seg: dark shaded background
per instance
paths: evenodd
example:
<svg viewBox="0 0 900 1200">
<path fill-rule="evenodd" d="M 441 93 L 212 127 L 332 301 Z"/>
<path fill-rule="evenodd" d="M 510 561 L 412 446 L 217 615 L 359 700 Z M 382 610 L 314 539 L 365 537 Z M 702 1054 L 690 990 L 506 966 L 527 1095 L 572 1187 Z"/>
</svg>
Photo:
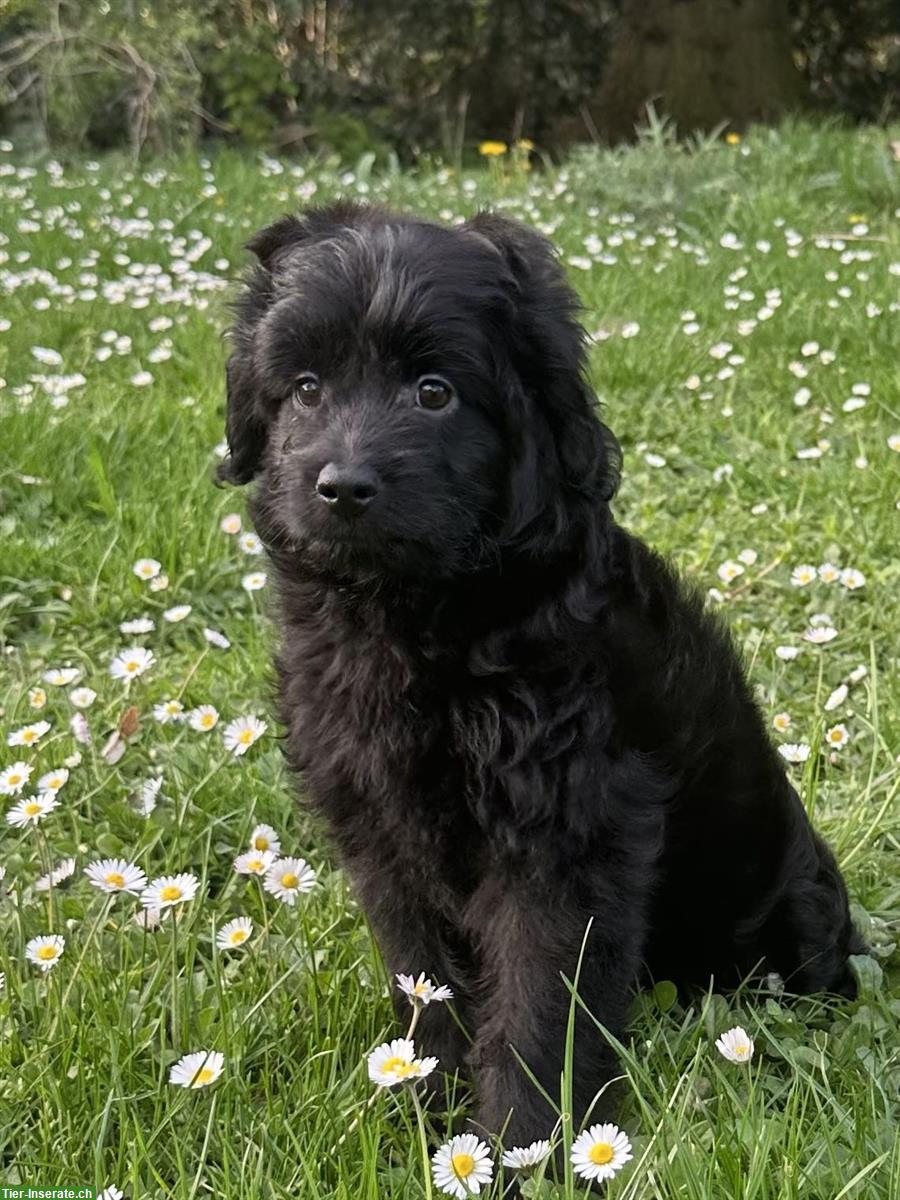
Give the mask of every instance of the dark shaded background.
<svg viewBox="0 0 900 1200">
<path fill-rule="evenodd" d="M 534 141 L 537 153 L 555 154 L 578 141 L 614 142 L 631 137 L 649 102 L 684 133 L 724 126 L 734 131 L 796 111 L 836 113 L 851 121 L 885 121 L 897 115 L 900 90 L 900 0 L 440 0 L 75 0 L 7 0 L 0 16 L 0 131 L 60 152 L 128 147 L 134 153 L 169 150 L 208 139 L 228 139 L 280 151 L 332 153 L 351 163 L 364 154 L 395 155 L 404 162 L 432 153 L 458 164 L 485 139 Z"/>
</svg>

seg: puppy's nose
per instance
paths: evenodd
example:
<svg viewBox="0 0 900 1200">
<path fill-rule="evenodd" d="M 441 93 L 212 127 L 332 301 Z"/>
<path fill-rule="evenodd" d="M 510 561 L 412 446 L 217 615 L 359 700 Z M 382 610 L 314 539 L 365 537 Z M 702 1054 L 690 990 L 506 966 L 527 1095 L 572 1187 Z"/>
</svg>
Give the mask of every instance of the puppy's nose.
<svg viewBox="0 0 900 1200">
<path fill-rule="evenodd" d="M 378 492 L 378 477 L 371 468 L 361 465 L 349 466 L 329 463 L 321 471 L 317 479 L 316 492 L 319 499 L 341 516 L 356 516 L 362 513 Z"/>
</svg>

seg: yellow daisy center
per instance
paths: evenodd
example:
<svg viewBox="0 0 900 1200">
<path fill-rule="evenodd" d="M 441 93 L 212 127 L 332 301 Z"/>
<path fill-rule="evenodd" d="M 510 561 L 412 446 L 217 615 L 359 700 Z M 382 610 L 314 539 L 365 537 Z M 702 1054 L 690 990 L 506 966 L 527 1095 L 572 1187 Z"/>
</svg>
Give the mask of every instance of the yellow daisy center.
<svg viewBox="0 0 900 1200">
<path fill-rule="evenodd" d="M 384 1073 L 402 1078 L 412 1073 L 414 1069 L 411 1063 L 399 1056 L 395 1056 L 387 1060 L 383 1067 Z"/>
<path fill-rule="evenodd" d="M 32 730 L 27 730 L 23 733 L 22 738 L 23 742 L 27 743 L 31 743 L 36 740 L 38 735 Z"/>
<path fill-rule="evenodd" d="M 25 812 L 27 816 L 35 816 L 42 812 L 42 805 L 34 801 L 33 801 L 25 805 Z"/>
<path fill-rule="evenodd" d="M 202 1086 L 212 1081 L 215 1077 L 214 1072 L 210 1067 L 203 1067 L 196 1075 L 193 1082 L 194 1087 Z"/>
<path fill-rule="evenodd" d="M 589 1152 L 589 1157 L 592 1163 L 596 1165 L 605 1165 L 612 1161 L 614 1155 L 613 1148 L 609 1143 L 603 1142 L 597 1142 L 591 1148 Z"/>
<path fill-rule="evenodd" d="M 739 1056 L 744 1057 L 749 1051 L 749 1046 L 745 1044 L 741 1044 L 734 1047 L 734 1053 Z"/>
<path fill-rule="evenodd" d="M 262 871 L 264 867 L 264 862 L 260 859 L 251 859 L 248 863 L 248 867 L 251 872 L 258 873 Z"/>
<path fill-rule="evenodd" d="M 23 776 L 17 773 L 13 773 L 8 776 L 8 782 L 11 786 L 15 786 L 19 784 L 23 780 Z"/>
<path fill-rule="evenodd" d="M 253 731 L 249 728 L 241 731 L 238 735 L 237 741 L 243 745 L 249 745 L 253 740 Z"/>
<path fill-rule="evenodd" d="M 451 1157 L 451 1165 L 456 1177 L 463 1180 L 471 1175 L 475 1168 L 475 1161 L 472 1155 L 465 1153 L 459 1153 Z"/>
<path fill-rule="evenodd" d="M 427 990 L 425 983 L 421 983 L 415 985 L 413 990 L 416 995 L 423 995 Z"/>
<path fill-rule="evenodd" d="M 43 945 L 37 949 L 37 957 L 43 961 L 49 961 L 54 959 L 57 955 L 57 948 L 53 945 Z"/>
<path fill-rule="evenodd" d="M 254 848 L 260 851 L 264 851 L 268 849 L 269 841 L 265 835 L 258 835 L 254 840 Z"/>
<path fill-rule="evenodd" d="M 232 944 L 241 944 L 247 939 L 247 931 L 243 929 L 237 929 L 232 931 L 229 939 Z"/>
<path fill-rule="evenodd" d="M 281 876 L 281 883 L 283 887 L 290 889 L 297 888 L 299 881 L 298 876 L 292 872 L 288 872 Z"/>
<path fill-rule="evenodd" d="M 105 881 L 108 885 L 119 888 L 123 887 L 125 884 L 125 878 L 121 873 L 115 872 L 110 872 L 105 877 Z"/>
<path fill-rule="evenodd" d="M 182 889 L 176 885 L 168 885 L 163 887 L 160 893 L 160 899 L 169 902 L 179 900 L 182 896 Z"/>
<path fill-rule="evenodd" d="M 125 670 L 132 673 L 138 670 L 140 665 L 137 660 L 130 660 L 125 663 Z"/>
<path fill-rule="evenodd" d="M 210 728 L 214 722 L 214 717 L 210 714 L 203 714 L 201 718 L 200 722 L 203 728 Z"/>
</svg>

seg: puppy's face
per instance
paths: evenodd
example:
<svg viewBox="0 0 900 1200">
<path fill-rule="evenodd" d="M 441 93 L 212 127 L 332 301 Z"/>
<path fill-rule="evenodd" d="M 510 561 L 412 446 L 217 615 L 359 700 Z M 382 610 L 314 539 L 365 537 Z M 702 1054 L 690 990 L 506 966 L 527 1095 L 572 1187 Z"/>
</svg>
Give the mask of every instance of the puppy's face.
<svg viewBox="0 0 900 1200">
<path fill-rule="evenodd" d="M 499 246 L 490 220 L 455 229 L 389 216 L 377 210 L 344 207 L 278 223 L 252 242 L 263 264 L 239 304 L 234 353 L 229 364 L 229 459 L 222 474 L 238 481 L 259 476 L 253 514 L 264 542 L 298 554 L 308 567 L 355 578 L 389 574 L 438 578 L 464 574 L 495 560 L 512 524 L 536 519 L 535 504 L 562 468 L 550 421 L 534 394 L 541 353 L 559 358 L 575 349 L 572 370 L 578 384 L 580 341 L 576 326 L 573 346 L 520 346 L 522 294 L 507 247 Z M 519 480 L 524 457 L 531 479 Z"/>
</svg>

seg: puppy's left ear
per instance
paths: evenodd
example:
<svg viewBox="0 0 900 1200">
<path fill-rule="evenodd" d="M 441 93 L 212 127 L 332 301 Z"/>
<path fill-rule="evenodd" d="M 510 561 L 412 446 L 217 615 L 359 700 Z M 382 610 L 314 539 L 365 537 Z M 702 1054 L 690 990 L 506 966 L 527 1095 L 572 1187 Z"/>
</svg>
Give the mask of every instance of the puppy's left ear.
<svg viewBox="0 0 900 1200">
<path fill-rule="evenodd" d="M 479 213 L 464 226 L 487 240 L 498 250 L 511 277 L 514 313 L 511 352 L 520 381 L 551 428 L 562 482 L 567 489 L 600 501 L 610 500 L 618 485 L 622 453 L 612 432 L 599 420 L 596 397 L 588 384 L 584 331 L 579 319 L 581 304 L 548 240 L 525 225 L 488 213 Z"/>
</svg>

